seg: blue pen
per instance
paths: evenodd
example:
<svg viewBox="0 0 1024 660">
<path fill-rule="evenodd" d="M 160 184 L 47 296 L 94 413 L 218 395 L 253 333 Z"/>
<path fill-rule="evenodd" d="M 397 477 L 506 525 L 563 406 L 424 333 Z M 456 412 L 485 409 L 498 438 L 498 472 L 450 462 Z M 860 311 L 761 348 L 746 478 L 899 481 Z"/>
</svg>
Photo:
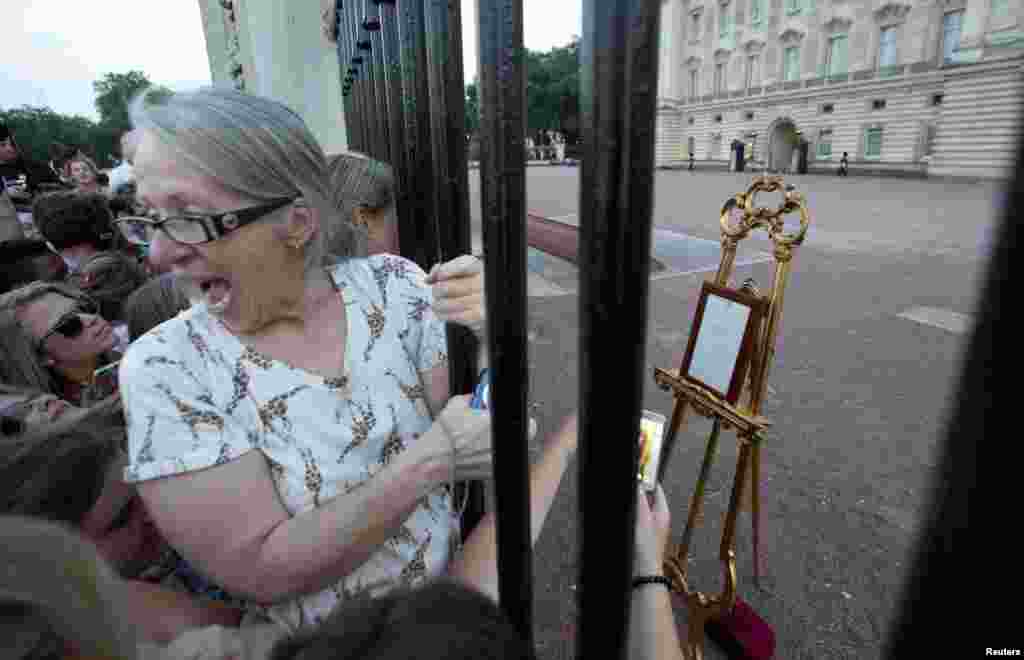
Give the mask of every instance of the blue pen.
<svg viewBox="0 0 1024 660">
<path fill-rule="evenodd" d="M 475 388 L 473 396 L 470 403 L 471 408 L 478 409 L 489 409 L 489 400 L 490 374 L 489 369 L 484 369 L 481 373 L 479 381 Z"/>
</svg>

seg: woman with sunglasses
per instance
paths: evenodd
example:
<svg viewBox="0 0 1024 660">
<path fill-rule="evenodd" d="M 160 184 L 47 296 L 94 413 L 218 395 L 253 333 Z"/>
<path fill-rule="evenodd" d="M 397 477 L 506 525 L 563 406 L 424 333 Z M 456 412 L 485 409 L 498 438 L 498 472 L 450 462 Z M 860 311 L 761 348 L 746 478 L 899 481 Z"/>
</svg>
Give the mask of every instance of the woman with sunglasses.
<svg viewBox="0 0 1024 660">
<path fill-rule="evenodd" d="M 117 222 L 127 240 L 148 245 L 151 260 L 188 288 L 194 306 L 133 342 L 120 366 L 121 391 L 126 410 L 131 460 L 125 477 L 135 483 L 162 535 L 201 573 L 233 595 L 257 604 L 290 631 L 317 622 L 338 603 L 359 592 L 379 593 L 400 584 L 416 584 L 445 570 L 457 537 L 458 522 L 447 483 L 490 476 L 490 422 L 487 412 L 469 408 L 469 397 L 450 397 L 444 321 L 454 320 L 478 329 L 482 322 L 482 268 L 471 256 L 441 265 L 429 277 L 414 263 L 393 255 L 363 256 L 365 237 L 333 205 L 325 154 L 297 114 L 273 101 L 226 89 L 176 95 L 158 105 L 133 107 L 133 119 L 140 136 L 134 162 L 138 197 L 151 211 L 144 217 L 120 217 Z M 339 250 L 328 259 L 327 241 Z"/>
<path fill-rule="evenodd" d="M 120 356 L 117 350 L 119 339 L 111 323 L 98 314 L 94 302 L 84 294 L 74 289 L 55 283 L 35 282 L 0 296 L 0 383 L 53 394 L 76 406 L 87 407 L 118 392 L 115 363 Z"/>
</svg>

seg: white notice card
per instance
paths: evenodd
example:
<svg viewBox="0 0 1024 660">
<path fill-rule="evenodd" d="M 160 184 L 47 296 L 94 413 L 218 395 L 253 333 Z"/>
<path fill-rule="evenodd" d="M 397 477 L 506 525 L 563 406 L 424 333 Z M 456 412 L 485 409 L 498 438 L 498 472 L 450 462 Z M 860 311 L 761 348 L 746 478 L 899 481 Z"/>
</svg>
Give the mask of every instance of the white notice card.
<svg viewBox="0 0 1024 660">
<path fill-rule="evenodd" d="M 742 346 L 743 338 L 751 312 L 748 306 L 709 292 L 688 372 L 690 376 L 702 382 L 724 394 L 728 394 L 729 386 Z"/>
</svg>

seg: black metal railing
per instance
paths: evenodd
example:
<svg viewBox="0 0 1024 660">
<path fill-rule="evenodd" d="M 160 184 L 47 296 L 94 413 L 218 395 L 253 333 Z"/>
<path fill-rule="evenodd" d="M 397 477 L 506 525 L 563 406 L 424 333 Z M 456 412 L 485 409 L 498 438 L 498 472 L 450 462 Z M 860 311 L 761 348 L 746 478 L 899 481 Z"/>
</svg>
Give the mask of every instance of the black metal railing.
<svg viewBox="0 0 1024 660">
<path fill-rule="evenodd" d="M 526 170 L 524 157 L 526 122 L 526 74 L 524 57 L 522 0 L 479 0 L 477 4 L 479 27 L 478 61 L 480 98 L 480 174 L 488 307 L 489 320 L 489 346 L 494 375 L 495 502 L 498 519 L 499 592 L 506 611 L 525 639 L 532 640 L 532 547 L 530 536 L 527 429 L 526 254 Z"/>
<path fill-rule="evenodd" d="M 431 91 L 429 78 L 424 1 L 372 0 L 343 0 L 335 4 L 339 26 L 338 53 L 344 74 L 343 89 L 345 118 L 350 148 L 391 165 L 393 170 L 400 253 L 427 270 L 434 264 L 471 252 L 471 234 L 464 146 L 459 139 L 437 140 L 444 133 L 431 129 Z M 475 381 L 477 342 L 470 331 L 449 325 L 448 334 L 450 383 L 453 392 L 464 393 L 471 391 Z M 447 71 L 447 97 L 463 98 L 461 52 L 455 61 L 445 51 L 434 48 L 433 57 L 443 64 L 435 69 Z M 485 497 L 482 484 L 470 485 L 462 532 L 465 536 L 483 515 Z M 436 26 L 447 31 L 438 38 L 447 41 L 446 33 L 461 35 L 461 19 L 456 8 L 445 24 Z M 449 131 L 454 130 L 455 122 L 464 122 L 464 102 L 447 112 Z M 438 191 L 446 190 L 443 203 L 439 200 Z"/>
<path fill-rule="evenodd" d="M 577 658 L 624 658 L 627 645 L 635 524 L 637 454 L 635 441 L 642 402 L 649 283 L 648 270 L 652 224 L 658 33 L 661 3 L 642 0 L 584 0 L 581 60 L 581 128 L 586 151 L 581 164 L 579 213 L 581 220 L 580 255 L 580 396 L 579 503 L 581 519 L 580 584 L 582 588 Z"/>
<path fill-rule="evenodd" d="M 653 191 L 659 3 L 653 0 L 584 0 L 581 84 L 582 159 L 580 197 L 580 500 L 580 657 L 624 658 L 627 646 L 636 495 L 637 431 L 642 401 Z M 401 252 L 424 267 L 470 250 L 470 237 L 460 3 L 449 0 L 338 0 L 337 6 L 345 117 L 351 147 L 393 165 Z M 526 175 L 524 155 L 526 116 L 522 0 L 478 0 L 481 137 L 480 169 L 490 351 L 500 600 L 503 608 L 525 639 L 532 641 L 533 574 L 529 508 L 526 308 Z M 471 337 L 449 333 L 454 391 L 466 391 L 471 382 Z"/>
</svg>

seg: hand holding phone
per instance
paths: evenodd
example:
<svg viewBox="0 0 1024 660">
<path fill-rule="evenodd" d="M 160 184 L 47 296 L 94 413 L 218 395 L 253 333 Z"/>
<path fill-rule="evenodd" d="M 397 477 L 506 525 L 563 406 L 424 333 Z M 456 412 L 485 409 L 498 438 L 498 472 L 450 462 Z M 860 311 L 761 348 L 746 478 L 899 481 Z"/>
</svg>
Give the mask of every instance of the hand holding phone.
<svg viewBox="0 0 1024 660">
<path fill-rule="evenodd" d="M 643 410 L 641 415 L 638 441 L 640 453 L 637 477 L 647 492 L 653 492 L 657 486 L 657 480 L 666 419 L 663 415 L 649 411 Z"/>
</svg>

